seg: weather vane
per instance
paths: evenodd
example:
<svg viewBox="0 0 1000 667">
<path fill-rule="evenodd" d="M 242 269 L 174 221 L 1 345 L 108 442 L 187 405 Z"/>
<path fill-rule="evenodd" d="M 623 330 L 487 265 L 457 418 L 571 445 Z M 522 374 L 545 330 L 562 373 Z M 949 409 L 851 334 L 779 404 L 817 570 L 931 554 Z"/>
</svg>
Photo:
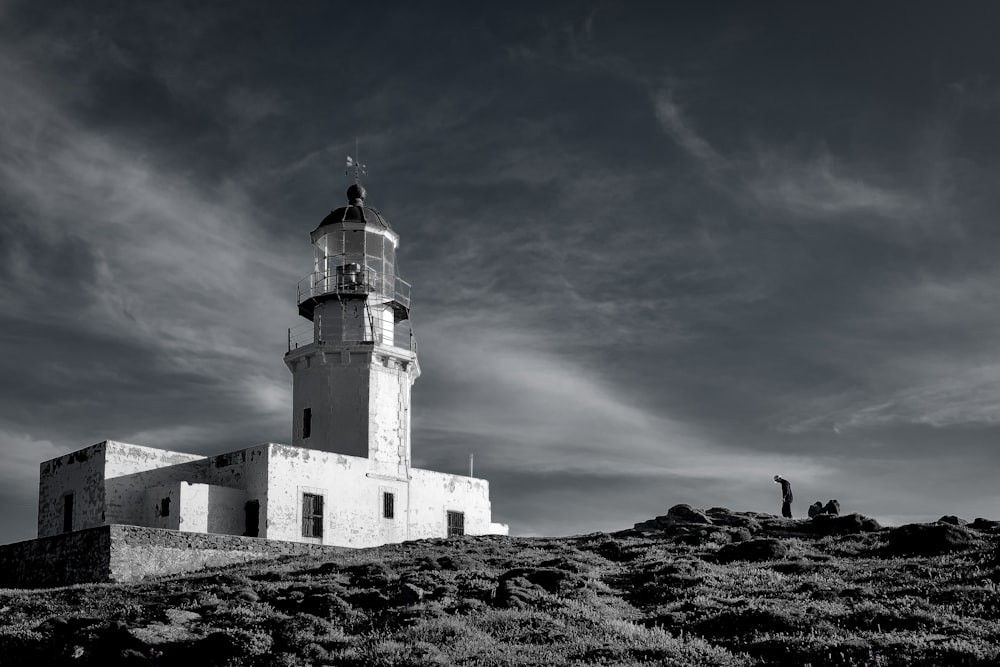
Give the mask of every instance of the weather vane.
<svg viewBox="0 0 1000 667">
<path fill-rule="evenodd" d="M 367 168 L 365 164 L 361 163 L 360 159 L 348 155 L 346 159 L 346 164 L 345 175 L 351 175 L 351 171 L 353 168 L 355 183 L 360 183 L 360 178 L 362 175 L 367 176 Z M 356 138 L 355 156 L 359 156 L 359 150 L 358 141 Z"/>
</svg>

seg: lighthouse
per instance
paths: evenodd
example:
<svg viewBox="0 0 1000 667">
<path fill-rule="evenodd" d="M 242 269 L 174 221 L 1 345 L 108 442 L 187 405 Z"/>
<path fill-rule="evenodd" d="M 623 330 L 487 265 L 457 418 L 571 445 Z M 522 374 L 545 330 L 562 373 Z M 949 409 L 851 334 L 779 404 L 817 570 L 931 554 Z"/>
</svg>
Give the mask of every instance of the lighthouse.
<svg viewBox="0 0 1000 667">
<path fill-rule="evenodd" d="M 366 189 L 357 181 L 347 189 L 347 205 L 333 210 L 310 235 L 314 251 L 313 271 L 298 283 L 297 302 L 299 315 L 312 323 L 312 341 L 290 348 L 284 359 L 293 376 L 293 412 L 291 441 L 294 446 L 367 458 L 372 473 L 406 479 L 410 466 L 410 427 L 411 387 L 419 375 L 415 341 L 409 327 L 410 285 L 399 278 L 396 259 L 399 237 L 382 214 L 365 203 Z"/>
<path fill-rule="evenodd" d="M 35 541 L 0 548 L 0 573 L 15 570 L 24 561 L 32 565 L 12 580 L 52 586 L 111 578 L 115 582 L 289 552 L 265 544 L 274 540 L 318 546 L 365 547 L 416 539 L 509 533 L 507 524 L 493 522 L 488 480 L 467 475 L 415 468 L 411 464 L 411 388 L 420 372 L 410 325 L 410 285 L 399 278 L 396 256 L 400 238 L 382 214 L 366 204 L 366 192 L 356 174 L 345 204 L 324 217 L 310 235 L 314 256 L 310 273 L 297 284 L 296 303 L 299 315 L 309 322 L 307 339 L 289 343 L 284 359 L 292 375 L 292 444 L 264 443 L 210 456 L 107 440 L 40 464 L 38 536 L 47 540 L 36 553 Z M 79 569 L 48 566 L 54 552 Z M 467 451 L 458 443 L 456 461 Z"/>
</svg>

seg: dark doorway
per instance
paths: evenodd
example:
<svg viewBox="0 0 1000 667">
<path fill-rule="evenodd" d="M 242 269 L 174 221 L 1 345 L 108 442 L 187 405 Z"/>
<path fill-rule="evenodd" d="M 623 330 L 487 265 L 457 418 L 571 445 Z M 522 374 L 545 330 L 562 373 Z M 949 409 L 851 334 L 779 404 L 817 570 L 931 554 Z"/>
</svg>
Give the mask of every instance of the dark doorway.
<svg viewBox="0 0 1000 667">
<path fill-rule="evenodd" d="M 63 532 L 72 532 L 73 526 L 74 494 L 71 493 L 64 496 L 63 519 Z"/>
<path fill-rule="evenodd" d="M 245 503 L 245 522 L 246 526 L 244 536 L 255 537 L 259 537 L 259 513 L 260 505 L 258 500 L 252 500 Z"/>
</svg>

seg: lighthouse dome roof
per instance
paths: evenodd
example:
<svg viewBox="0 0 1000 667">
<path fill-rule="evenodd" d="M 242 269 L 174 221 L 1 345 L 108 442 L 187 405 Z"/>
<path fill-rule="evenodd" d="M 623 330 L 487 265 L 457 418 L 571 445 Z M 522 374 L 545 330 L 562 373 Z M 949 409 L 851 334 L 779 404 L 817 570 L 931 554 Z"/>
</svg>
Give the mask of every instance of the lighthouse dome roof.
<svg viewBox="0 0 1000 667">
<path fill-rule="evenodd" d="M 336 209 L 324 218 L 317 229 L 330 225 L 346 222 L 354 222 L 370 224 L 387 229 L 392 229 L 385 217 L 375 209 L 364 205 L 366 194 L 365 188 L 356 182 L 347 191 L 348 206 Z"/>
</svg>

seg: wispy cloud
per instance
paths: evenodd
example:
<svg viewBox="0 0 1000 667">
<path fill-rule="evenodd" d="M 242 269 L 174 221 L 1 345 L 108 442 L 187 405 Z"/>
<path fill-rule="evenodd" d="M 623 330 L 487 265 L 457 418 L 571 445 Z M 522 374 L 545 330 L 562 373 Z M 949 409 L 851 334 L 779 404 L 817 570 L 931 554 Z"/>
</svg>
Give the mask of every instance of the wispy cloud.
<svg viewBox="0 0 1000 667">
<path fill-rule="evenodd" d="M 653 102 L 655 115 L 662 128 L 680 147 L 705 166 L 713 168 L 727 167 L 727 161 L 712 147 L 710 143 L 697 132 L 692 125 L 690 119 L 685 117 L 680 106 L 675 102 L 671 93 L 665 92 L 660 92 L 654 95 Z"/>
<path fill-rule="evenodd" d="M 804 158 L 770 152 L 758 155 L 746 177 L 746 186 L 751 197 L 765 207 L 780 211 L 801 220 L 847 215 L 869 216 L 858 221 L 863 223 L 873 215 L 876 221 L 897 220 L 905 222 L 920 210 L 921 200 L 911 194 L 875 184 L 858 173 L 852 174 L 847 166 L 840 163 L 828 152 L 822 151 L 816 155 Z"/>
</svg>

